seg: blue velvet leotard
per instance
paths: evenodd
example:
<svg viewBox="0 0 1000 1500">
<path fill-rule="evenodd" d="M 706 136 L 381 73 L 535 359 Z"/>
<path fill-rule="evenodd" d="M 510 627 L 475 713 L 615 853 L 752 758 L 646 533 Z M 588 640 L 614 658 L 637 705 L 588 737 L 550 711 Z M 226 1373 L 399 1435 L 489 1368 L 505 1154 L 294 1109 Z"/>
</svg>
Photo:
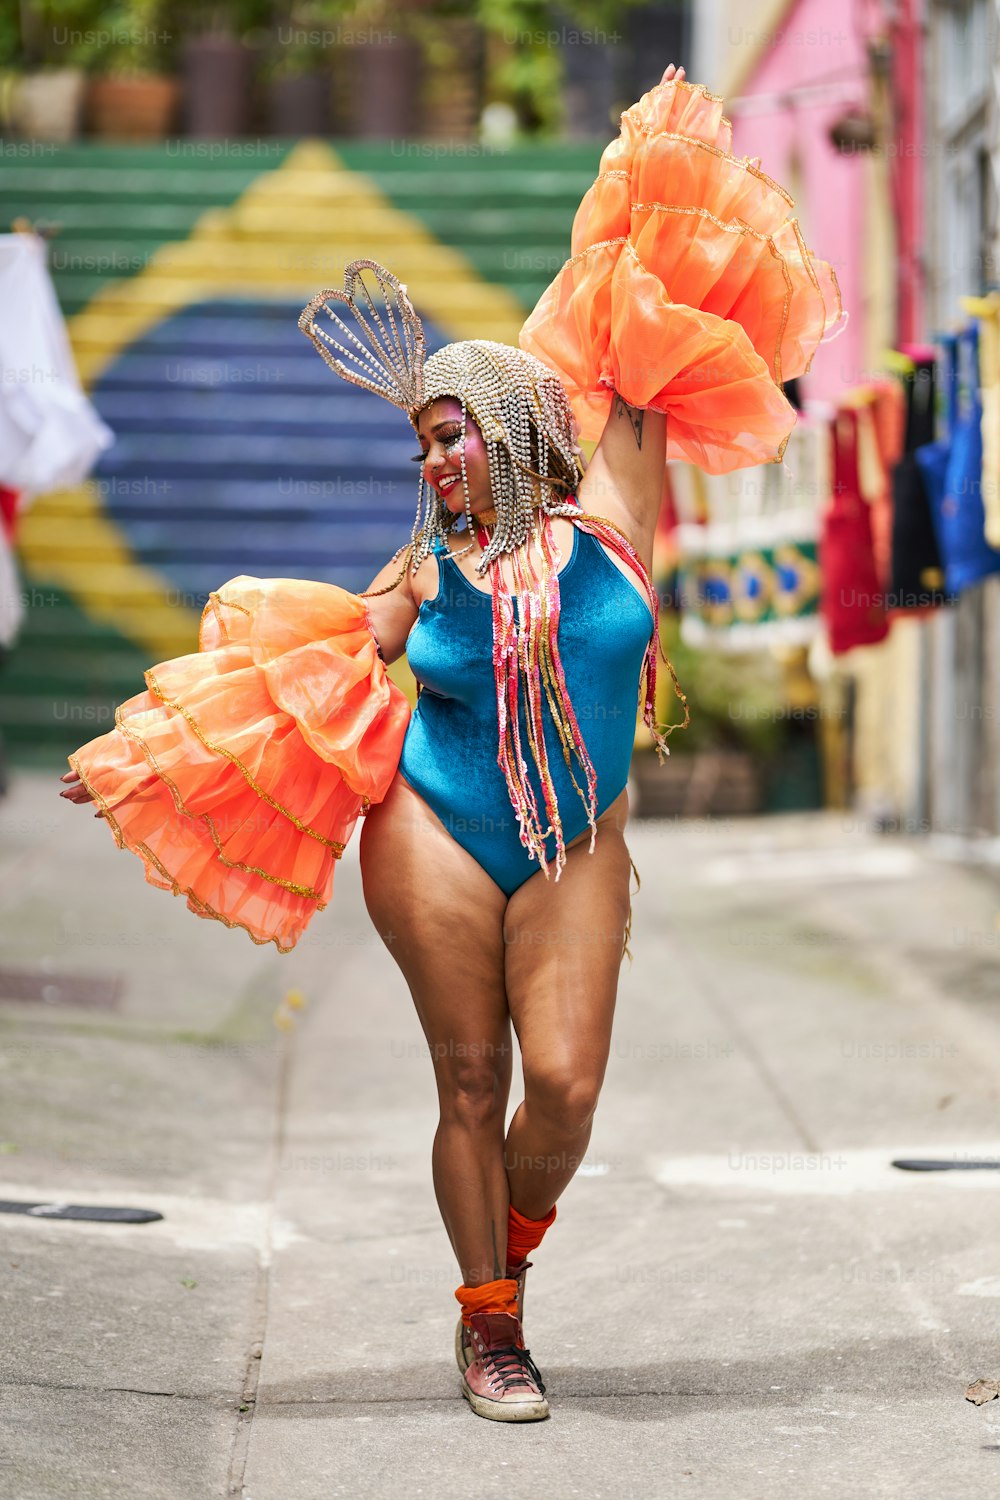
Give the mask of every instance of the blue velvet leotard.
<svg viewBox="0 0 1000 1500">
<path fill-rule="evenodd" d="M 492 596 L 467 580 L 443 541 L 435 546 L 439 570 L 438 594 L 422 603 L 405 647 L 409 664 L 422 688 L 405 736 L 399 768 L 405 780 L 418 792 L 453 836 L 508 896 L 541 867 L 523 846 L 503 773 L 497 763 L 498 741 L 497 705 L 492 660 Z M 597 777 L 597 816 L 611 804 L 626 785 L 634 739 L 641 667 L 652 629 L 652 611 L 635 585 L 616 567 L 595 537 L 575 526 L 572 553 L 559 575 L 561 606 L 558 641 L 570 700 Z M 567 844 L 588 827 L 585 804 L 574 788 L 546 701 L 542 710 L 549 761 Z M 526 739 L 527 711 L 522 683 L 520 695 L 522 743 L 537 804 L 544 816 L 544 797 Z M 571 765 L 578 784 L 586 792 L 585 776 L 574 755 Z M 546 846 L 549 859 L 555 859 L 555 838 L 550 833 Z"/>
</svg>

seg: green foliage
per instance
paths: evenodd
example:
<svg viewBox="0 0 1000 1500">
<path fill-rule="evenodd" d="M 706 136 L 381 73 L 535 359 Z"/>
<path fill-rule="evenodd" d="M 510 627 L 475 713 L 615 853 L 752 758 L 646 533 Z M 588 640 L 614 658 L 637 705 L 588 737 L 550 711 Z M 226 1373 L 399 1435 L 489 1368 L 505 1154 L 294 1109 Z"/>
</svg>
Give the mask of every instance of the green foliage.
<svg viewBox="0 0 1000 1500">
<path fill-rule="evenodd" d="M 0 70 L 11 69 L 21 60 L 21 42 L 20 29 L 15 12 L 10 8 L 0 6 Z"/>
<path fill-rule="evenodd" d="M 724 748 L 745 749 L 767 757 L 774 753 L 787 738 L 788 716 L 783 710 L 786 696 L 780 665 L 769 652 L 731 654 L 695 648 L 682 642 L 676 615 L 663 615 L 661 637 L 690 706 L 691 720 L 689 727 L 670 736 L 671 753 Z M 665 697 L 660 711 L 679 721 L 681 704 L 667 701 L 673 697 L 665 665 L 658 663 L 658 674 L 663 673 Z"/>
<path fill-rule="evenodd" d="M 563 75 L 562 45 L 573 43 L 573 33 L 589 31 L 612 38 L 631 10 L 641 9 L 649 0 L 567 0 L 558 6 L 547 0 L 476 0 L 475 13 L 481 25 L 507 49 L 492 78 L 499 91 L 517 108 L 526 127 L 546 134 L 559 128 L 561 121 L 560 86 Z"/>
<path fill-rule="evenodd" d="M 258 35 L 271 24 L 275 13 L 280 7 L 272 0 L 210 0 L 210 4 L 198 0 L 164 0 L 171 28 L 181 35 L 221 34 L 245 40 Z"/>
<path fill-rule="evenodd" d="M 100 8 L 91 0 L 32 0 L 32 3 L 0 5 L 0 55 L 5 65 L 15 66 L 24 71 L 65 68 L 78 65 L 75 53 L 80 37 L 93 27 L 95 16 Z"/>
<path fill-rule="evenodd" d="M 366 29 L 416 36 L 429 50 L 441 49 L 448 34 L 426 24 L 433 21 L 475 21 L 496 44 L 497 61 L 491 80 L 494 95 L 513 103 L 526 129 L 550 133 L 560 125 L 560 87 L 563 71 L 562 40 L 571 40 L 573 29 L 615 34 L 629 12 L 641 8 L 649 0 L 567 0 L 559 6 L 548 0 L 207 0 L 121 0 L 112 4 L 92 0 L 7 0 L 0 4 L 0 66 L 29 70 L 75 66 L 111 73 L 162 72 L 174 67 L 181 38 L 213 31 L 265 44 L 287 28 L 303 34 L 272 48 L 266 70 L 275 76 L 300 74 L 329 61 L 329 47 L 315 36 L 342 26 L 360 32 Z"/>
<path fill-rule="evenodd" d="M 170 26 L 169 7 L 165 0 L 123 0 L 117 4 L 98 7 L 82 44 L 77 47 L 74 60 L 91 71 L 122 76 L 163 73 L 171 71 L 176 54 L 176 31 Z"/>
<path fill-rule="evenodd" d="M 292 78 L 328 67 L 331 55 L 329 37 L 345 24 L 346 16 L 357 7 L 342 0 L 277 0 L 272 6 L 268 33 L 261 37 L 268 49 L 261 67 L 261 75 L 266 78 Z"/>
</svg>

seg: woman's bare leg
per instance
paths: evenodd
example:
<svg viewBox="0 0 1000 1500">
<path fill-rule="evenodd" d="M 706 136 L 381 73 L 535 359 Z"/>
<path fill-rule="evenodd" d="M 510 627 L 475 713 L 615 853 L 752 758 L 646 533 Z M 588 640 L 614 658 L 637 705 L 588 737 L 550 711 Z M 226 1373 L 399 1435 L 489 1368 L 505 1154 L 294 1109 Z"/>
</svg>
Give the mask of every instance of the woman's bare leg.
<svg viewBox="0 0 1000 1500">
<path fill-rule="evenodd" d="M 437 1201 L 466 1286 L 505 1277 L 508 1189 L 504 1158 L 504 1126 L 512 1072 L 512 1037 L 504 981 L 503 915 L 507 897 L 468 852 L 457 843 L 419 795 L 397 774 L 386 799 L 366 814 L 359 848 L 366 907 L 408 984 L 431 1054 L 439 1093 L 440 1117 L 431 1160 Z"/>
<path fill-rule="evenodd" d="M 567 848 L 567 860 L 558 882 L 539 871 L 512 894 L 504 916 L 506 993 L 522 1056 L 526 1096 L 512 1118 L 506 1141 L 506 1158 L 511 1203 L 528 1218 L 543 1219 L 573 1177 L 589 1145 L 593 1119 L 608 1060 L 629 901 L 631 865 L 623 834 L 629 811 L 626 792 L 599 819 L 594 853 L 589 852 L 589 832 Z"/>
</svg>

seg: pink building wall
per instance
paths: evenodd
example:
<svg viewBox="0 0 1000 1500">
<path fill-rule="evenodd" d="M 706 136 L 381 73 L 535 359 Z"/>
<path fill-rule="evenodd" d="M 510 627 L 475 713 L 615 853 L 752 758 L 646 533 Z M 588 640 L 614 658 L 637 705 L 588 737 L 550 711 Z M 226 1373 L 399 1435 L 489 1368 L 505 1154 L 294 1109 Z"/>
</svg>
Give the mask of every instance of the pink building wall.
<svg viewBox="0 0 1000 1500">
<path fill-rule="evenodd" d="M 807 89 L 811 92 L 744 108 L 733 101 L 733 151 L 738 155 L 760 156 L 762 167 L 796 198 L 796 210 L 808 248 L 832 264 L 850 317 L 846 330 L 831 343 L 819 348 L 800 389 L 808 397 L 834 401 L 846 388 L 863 383 L 875 372 L 865 365 L 865 259 L 885 242 L 867 221 L 866 180 L 869 170 L 862 156 L 840 154 L 829 141 L 828 130 L 850 105 L 869 108 L 869 69 L 861 18 L 870 33 L 881 26 L 882 4 L 850 0 L 798 0 L 768 36 L 769 45 L 738 93 L 741 101 L 756 96 L 779 96 L 789 90 Z M 914 151 L 890 142 L 888 148 L 897 186 L 894 217 L 912 246 L 918 244 L 920 157 Z M 895 51 L 895 69 L 905 74 L 900 129 L 919 139 L 918 92 L 913 72 L 919 52 L 906 25 L 912 0 L 900 6 L 905 28 Z M 903 297 L 900 308 L 902 337 L 918 337 L 918 316 Z M 754 34 L 737 21 L 729 25 L 729 48 L 753 45 Z"/>
</svg>

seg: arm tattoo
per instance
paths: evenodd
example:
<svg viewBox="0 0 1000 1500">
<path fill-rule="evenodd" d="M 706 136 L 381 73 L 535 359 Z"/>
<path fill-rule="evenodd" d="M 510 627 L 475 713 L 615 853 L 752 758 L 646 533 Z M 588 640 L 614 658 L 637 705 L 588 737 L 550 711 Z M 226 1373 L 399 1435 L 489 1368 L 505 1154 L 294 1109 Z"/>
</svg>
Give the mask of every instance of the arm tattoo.
<svg viewBox="0 0 1000 1500">
<path fill-rule="evenodd" d="M 641 450 L 644 409 L 635 408 L 624 402 L 620 395 L 615 392 L 615 416 L 620 418 L 624 413 L 628 416 L 637 443 L 637 447 Z"/>
</svg>

